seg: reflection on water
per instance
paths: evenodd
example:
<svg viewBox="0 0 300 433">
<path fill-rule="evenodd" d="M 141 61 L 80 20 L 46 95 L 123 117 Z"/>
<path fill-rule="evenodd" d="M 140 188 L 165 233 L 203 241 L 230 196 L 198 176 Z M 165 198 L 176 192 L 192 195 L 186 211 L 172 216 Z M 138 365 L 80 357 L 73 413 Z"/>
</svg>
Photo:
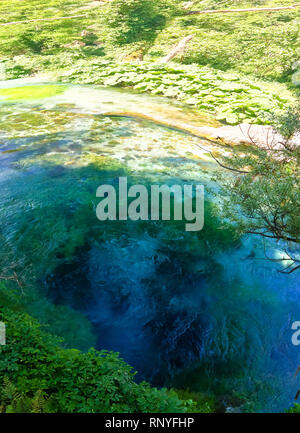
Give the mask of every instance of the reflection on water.
<svg viewBox="0 0 300 433">
<path fill-rule="evenodd" d="M 118 116 L 119 112 L 158 113 L 165 118 L 168 114 L 164 101 L 113 91 L 72 86 L 55 92 L 47 86 L 36 97 L 15 99 L 17 94 L 1 104 L 0 167 L 0 191 L 1 269 L 6 272 L 15 271 L 26 284 L 30 293 L 39 291 L 40 301 L 32 296 L 30 311 L 41 310 L 41 300 L 45 296 L 57 305 L 66 305 L 86 315 L 93 326 L 96 347 L 117 351 L 139 371 L 138 379 L 145 378 L 157 386 L 168 385 L 217 395 L 224 403 L 239 406 L 244 410 L 281 411 L 291 403 L 298 384 L 292 377 L 299 362 L 299 349 L 291 344 L 291 322 L 300 319 L 298 275 L 280 275 L 271 262 L 257 259 L 264 257 L 262 239 L 253 236 L 240 240 L 231 227 L 218 220 L 214 213 L 214 203 L 206 201 L 204 231 L 185 233 L 184 222 L 99 222 L 95 216 L 97 186 L 104 183 L 117 185 L 119 176 L 127 176 L 129 184 L 201 182 L 208 188 L 214 185 L 211 178 L 217 168 L 207 152 L 213 144 L 187 134 L 143 120 Z M 170 113 L 182 121 L 200 122 L 196 115 L 171 106 Z M 102 116 L 109 111 L 117 116 Z M 268 244 L 267 249 L 272 250 L 276 246 Z"/>
</svg>

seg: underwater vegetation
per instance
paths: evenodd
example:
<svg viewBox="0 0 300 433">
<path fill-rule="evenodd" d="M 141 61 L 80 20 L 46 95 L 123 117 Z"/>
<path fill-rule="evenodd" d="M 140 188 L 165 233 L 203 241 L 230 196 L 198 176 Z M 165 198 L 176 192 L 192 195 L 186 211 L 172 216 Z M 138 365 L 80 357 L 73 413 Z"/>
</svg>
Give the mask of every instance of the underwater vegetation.
<svg viewBox="0 0 300 433">
<path fill-rule="evenodd" d="M 131 395 L 145 386 L 145 407 L 134 401 L 131 406 L 101 400 L 96 408 L 91 401 L 81 411 L 110 409 L 115 411 L 150 410 L 185 410 L 183 404 L 143 385 L 133 384 L 127 365 L 114 354 L 100 355 L 88 350 L 92 348 L 116 352 L 137 371 L 136 382 L 147 380 L 154 386 L 178 389 L 183 400 L 195 399 L 199 411 L 210 411 L 214 407 L 236 406 L 245 411 L 279 411 L 289 406 L 298 384 L 292 378 L 298 356 L 297 349 L 290 342 L 290 322 L 299 312 L 295 278 L 278 274 L 270 263 L 259 260 L 263 251 L 261 240 L 255 237 L 241 239 L 229 222 L 221 221 L 217 214 L 217 204 L 210 192 L 214 187 L 213 177 L 217 168 L 207 155 L 198 153 L 197 143 L 206 144 L 204 140 L 147 121 L 85 113 L 77 88 L 68 88 L 68 104 L 62 99 L 61 88 L 51 90 L 46 86 L 44 90 L 38 88 L 35 99 L 2 102 L 1 169 L 0 252 L 2 276 L 17 275 L 18 281 L 7 281 L 0 291 L 0 299 L 5 301 L 11 292 L 16 293 L 21 317 L 14 312 L 3 313 L 4 320 L 20 320 L 26 328 L 30 339 L 48 338 L 44 332 L 50 332 L 64 338 L 63 347 L 56 356 L 69 361 L 72 369 L 83 362 L 99 365 L 112 362 L 112 369 L 126 369 L 130 382 L 129 393 L 121 397 L 131 400 Z M 119 176 L 127 176 L 129 186 L 138 183 L 143 185 L 200 182 L 207 188 L 204 230 L 197 232 L 184 232 L 185 221 L 97 221 L 95 210 L 97 205 L 96 188 L 102 184 L 117 185 Z M 30 377 L 24 383 L 13 370 L 9 378 L 19 393 L 24 393 L 31 382 L 28 398 L 34 398 L 36 392 L 44 391 L 49 397 L 48 370 L 43 383 L 40 376 Z M 79 411 L 79 406 L 60 397 L 66 390 L 58 381 L 55 385 L 56 410 Z M 157 394 L 159 402 L 148 403 L 148 391 Z M 24 311 L 42 324 L 43 336 L 34 320 L 24 315 Z M 21 336 L 16 337 L 17 328 L 12 328 L 9 335 L 20 340 Z M 10 90 L 15 98 L 24 93 L 19 90 Z M 95 95 L 101 99 L 101 89 L 92 89 Z M 42 93 L 55 96 L 39 99 Z M 95 372 L 88 367 L 88 376 Z M 34 324 L 31 332 L 28 323 Z M 85 351 L 80 353 L 70 348 Z"/>
</svg>

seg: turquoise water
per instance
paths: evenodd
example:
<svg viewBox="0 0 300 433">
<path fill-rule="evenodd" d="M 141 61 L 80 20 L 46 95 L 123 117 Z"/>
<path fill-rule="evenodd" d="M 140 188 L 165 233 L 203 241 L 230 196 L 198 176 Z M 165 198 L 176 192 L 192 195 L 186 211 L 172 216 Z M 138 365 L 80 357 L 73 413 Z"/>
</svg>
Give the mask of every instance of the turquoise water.
<svg viewBox="0 0 300 433">
<path fill-rule="evenodd" d="M 273 411 L 283 410 L 291 404 L 299 384 L 293 376 L 299 363 L 300 349 L 291 344 L 291 322 L 300 319 L 299 292 L 299 278 L 297 274 L 285 275 L 278 273 L 275 264 L 265 260 L 262 239 L 254 236 L 239 239 L 231 227 L 218 219 L 213 211 L 218 202 L 213 203 L 208 192 L 210 188 L 218 190 L 212 179 L 218 169 L 207 151 L 216 145 L 208 141 L 141 118 L 143 114 L 175 117 L 196 122 L 209 122 L 180 107 L 169 107 L 165 100 L 87 86 L 42 86 L 13 89 L 24 82 L 10 84 L 11 89 L 0 93 L 1 106 L 0 159 L 0 255 L 2 276 L 16 273 L 24 285 L 25 301 L 30 312 L 66 338 L 66 344 L 86 349 L 91 345 L 116 351 L 139 372 L 137 379 L 146 379 L 158 386 L 171 386 L 216 396 L 223 406 L 234 406 L 240 410 Z M 153 183 L 182 184 L 200 181 L 207 189 L 204 228 L 201 232 L 186 232 L 182 221 L 99 222 L 96 217 L 96 188 L 103 183 L 117 186 L 119 176 L 127 176 L 129 184 L 139 183 L 148 186 Z M 283 247 L 270 242 L 265 245 L 268 253 L 278 255 Z"/>
</svg>

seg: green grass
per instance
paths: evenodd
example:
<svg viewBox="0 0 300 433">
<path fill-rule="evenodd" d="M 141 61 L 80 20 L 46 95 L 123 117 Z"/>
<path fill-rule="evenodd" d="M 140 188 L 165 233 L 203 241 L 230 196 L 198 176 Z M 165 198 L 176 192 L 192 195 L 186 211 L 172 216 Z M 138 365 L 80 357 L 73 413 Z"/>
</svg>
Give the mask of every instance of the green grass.
<svg viewBox="0 0 300 433">
<path fill-rule="evenodd" d="M 300 8 L 292 10 L 286 10 L 279 12 L 273 12 L 214 15 L 199 15 L 180 17 L 174 20 L 165 31 L 160 34 L 155 43 L 149 52 L 149 56 L 156 57 L 168 52 L 173 44 L 179 39 L 189 34 L 193 34 L 194 36 L 182 58 L 178 57 L 177 61 L 188 64 L 195 63 L 201 65 L 208 65 L 217 69 L 226 70 L 233 69 L 245 74 L 252 74 L 261 78 L 283 81 L 289 81 L 293 62 L 299 59 L 300 45 L 299 26 Z M 227 1 L 204 0 L 195 2 L 192 10 L 215 9 L 221 9 L 259 7 L 286 6 L 296 3 L 292 0 Z"/>
<path fill-rule="evenodd" d="M 178 16 L 168 21 L 166 26 L 147 50 L 145 60 L 152 61 L 164 56 L 181 38 L 189 34 L 195 35 L 184 54 L 174 60 L 179 63 L 204 65 L 225 71 L 233 70 L 266 79 L 283 81 L 290 84 L 293 63 L 299 59 L 300 46 L 299 29 L 300 8 L 272 13 L 256 13 L 213 15 Z M 143 48 L 141 43 L 129 44 L 121 47 L 115 45 L 111 37 L 111 30 L 107 24 L 106 13 L 109 2 L 99 2 L 99 6 L 91 8 L 89 0 L 68 0 L 64 1 L 54 0 L 25 0 L 21 2 L 14 2 L 13 7 L 10 0 L 2 0 L 0 6 L 0 23 L 50 17 L 54 17 L 86 13 L 87 17 L 68 20 L 42 22 L 4 26 L 0 27 L 0 58 L 11 58 L 22 55 L 29 56 L 36 54 L 46 55 L 75 52 L 88 61 L 90 56 L 102 56 L 114 60 L 126 57 Z M 240 0 L 233 2 L 229 0 L 205 0 L 194 2 L 193 9 L 263 7 L 294 4 L 294 0 L 264 0 L 250 1 Z M 92 31 L 96 36 L 97 45 L 88 41 L 80 34 L 84 30 Z M 78 49 L 71 46 L 74 41 L 87 42 L 85 46 Z"/>
<path fill-rule="evenodd" d="M 68 20 L 49 21 L 32 23 L 16 24 L 5 26 L 0 26 L 0 56 L 12 57 L 18 55 L 30 55 L 39 53 L 46 54 L 53 54 L 65 51 L 65 45 L 77 39 L 81 39 L 80 32 L 87 26 L 97 22 L 98 10 L 88 9 L 81 10 L 82 7 L 86 7 L 90 2 L 85 0 L 62 1 L 54 0 L 50 1 L 42 0 L 27 0 L 20 2 L 14 2 L 13 8 L 10 0 L 0 2 L 0 23 L 45 18 L 75 15 L 79 15 L 87 13 L 91 18 L 79 18 Z"/>
<path fill-rule="evenodd" d="M 178 16 L 169 19 L 165 27 L 150 44 L 143 42 L 121 45 L 114 42 L 112 29 L 108 27 L 106 16 L 109 2 L 101 2 L 91 9 L 89 0 L 49 1 L 26 0 L 15 3 L 12 9 L 11 2 L 4 0 L 0 6 L 0 22 L 62 16 L 86 13 L 87 18 L 6 26 L 0 26 L 0 59 L 5 65 L 7 79 L 21 77 L 43 72 L 54 73 L 59 80 L 131 88 L 137 91 L 161 95 L 177 99 L 200 111 L 215 115 L 220 120 L 230 124 L 242 122 L 257 123 L 267 123 L 271 113 L 283 111 L 290 105 L 294 104 L 298 89 L 292 82 L 292 66 L 300 53 L 299 23 L 300 9 L 271 13 L 255 13 L 194 16 Z M 204 0 L 194 2 L 193 9 L 263 7 L 279 5 L 275 0 L 245 1 L 230 1 Z M 194 35 L 185 53 L 177 57 L 171 65 L 159 65 L 159 61 L 180 39 L 189 34 Z M 144 50 L 144 62 L 129 62 Z M 294 0 L 281 0 L 280 5 L 290 5 Z M 82 34 L 83 30 L 92 33 L 92 37 Z"/>
</svg>

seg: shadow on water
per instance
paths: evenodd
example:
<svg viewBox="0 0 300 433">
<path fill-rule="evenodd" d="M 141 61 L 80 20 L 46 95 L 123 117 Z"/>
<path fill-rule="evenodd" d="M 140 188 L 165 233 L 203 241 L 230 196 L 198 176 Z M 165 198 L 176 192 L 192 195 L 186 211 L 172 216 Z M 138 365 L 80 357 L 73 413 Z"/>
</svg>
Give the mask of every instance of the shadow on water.
<svg viewBox="0 0 300 433">
<path fill-rule="evenodd" d="M 119 176 L 128 176 L 128 186 L 138 183 L 148 186 L 153 183 L 186 183 L 193 179 L 207 183 L 212 169 L 211 161 L 187 156 L 187 146 L 192 146 L 196 139 L 146 122 L 136 122 L 131 119 L 108 119 L 75 117 L 67 122 L 77 121 L 76 128 L 63 121 L 64 131 L 42 132 L 39 124 L 35 135 L 22 133 L 19 137 L 4 136 L 0 150 L 1 244 L 0 249 L 2 269 L 12 269 L 42 297 L 80 312 L 92 323 L 97 347 L 116 351 L 138 371 L 138 380 L 146 379 L 159 386 L 169 386 L 216 394 L 220 399 L 250 409 L 274 411 L 285 408 L 291 401 L 297 386 L 292 376 L 297 366 L 298 352 L 291 342 L 290 323 L 300 312 L 295 279 L 277 273 L 270 263 L 255 260 L 262 249 L 261 241 L 255 238 L 239 239 L 233 228 L 218 219 L 214 212 L 215 205 L 207 196 L 204 229 L 198 232 L 185 232 L 184 221 L 143 221 L 99 222 L 95 213 L 97 204 L 96 189 L 101 184 L 117 185 Z M 180 140 L 184 150 L 181 154 L 176 146 Z"/>
</svg>

